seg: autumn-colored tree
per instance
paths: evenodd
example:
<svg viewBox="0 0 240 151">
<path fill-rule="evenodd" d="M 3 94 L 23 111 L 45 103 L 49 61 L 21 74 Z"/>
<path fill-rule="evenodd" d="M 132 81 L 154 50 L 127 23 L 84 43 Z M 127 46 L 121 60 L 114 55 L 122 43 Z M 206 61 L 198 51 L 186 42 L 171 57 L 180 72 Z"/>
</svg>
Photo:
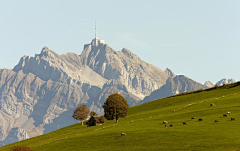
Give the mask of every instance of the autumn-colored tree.
<svg viewBox="0 0 240 151">
<path fill-rule="evenodd" d="M 90 117 L 97 116 L 96 112 L 92 111 L 90 113 Z"/>
<path fill-rule="evenodd" d="M 126 116 L 128 112 L 129 105 L 125 99 L 120 94 L 114 93 L 116 94 L 113 94 L 109 96 L 108 97 L 106 101 L 103 106 L 104 110 L 104 116 L 107 120 L 111 120 L 116 119 L 116 123 L 118 123 L 118 119 Z"/>
<path fill-rule="evenodd" d="M 86 105 L 82 105 L 78 106 L 74 112 L 72 117 L 77 120 L 81 121 L 82 122 L 82 126 L 83 126 L 83 122 L 89 115 L 90 111 L 87 107 Z"/>
<path fill-rule="evenodd" d="M 22 145 L 17 145 L 19 146 L 14 146 L 9 150 L 12 151 L 33 151 L 30 147 Z"/>
</svg>

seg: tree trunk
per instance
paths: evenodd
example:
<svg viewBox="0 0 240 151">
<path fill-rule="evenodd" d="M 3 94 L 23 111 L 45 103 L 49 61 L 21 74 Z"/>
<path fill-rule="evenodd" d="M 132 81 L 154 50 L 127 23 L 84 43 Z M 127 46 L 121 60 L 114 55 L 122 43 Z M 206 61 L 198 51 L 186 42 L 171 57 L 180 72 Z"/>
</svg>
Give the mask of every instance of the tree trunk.
<svg viewBox="0 0 240 151">
<path fill-rule="evenodd" d="M 116 123 L 118 123 L 118 116 L 116 116 Z"/>
<path fill-rule="evenodd" d="M 82 122 L 82 127 L 83 125 L 83 120 Z"/>
</svg>

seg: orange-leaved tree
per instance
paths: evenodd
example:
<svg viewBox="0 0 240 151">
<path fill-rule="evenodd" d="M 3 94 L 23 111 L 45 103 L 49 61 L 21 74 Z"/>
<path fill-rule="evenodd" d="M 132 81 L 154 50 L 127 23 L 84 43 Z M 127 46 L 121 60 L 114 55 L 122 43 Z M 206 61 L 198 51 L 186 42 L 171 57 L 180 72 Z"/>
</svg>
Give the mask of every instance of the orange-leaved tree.
<svg viewBox="0 0 240 151">
<path fill-rule="evenodd" d="M 74 112 L 72 117 L 77 120 L 81 121 L 82 122 L 82 126 L 83 126 L 83 122 L 89 115 L 90 111 L 87 107 L 86 105 L 82 105 L 78 106 Z"/>
<path fill-rule="evenodd" d="M 124 98 L 124 97 L 119 94 L 115 93 L 116 94 L 113 94 L 109 96 L 108 97 L 106 101 L 103 106 L 104 110 L 104 116 L 107 120 L 111 120 L 116 119 L 116 123 L 118 123 L 118 119 L 126 116 L 128 112 L 129 105 L 125 99 Z"/>
</svg>

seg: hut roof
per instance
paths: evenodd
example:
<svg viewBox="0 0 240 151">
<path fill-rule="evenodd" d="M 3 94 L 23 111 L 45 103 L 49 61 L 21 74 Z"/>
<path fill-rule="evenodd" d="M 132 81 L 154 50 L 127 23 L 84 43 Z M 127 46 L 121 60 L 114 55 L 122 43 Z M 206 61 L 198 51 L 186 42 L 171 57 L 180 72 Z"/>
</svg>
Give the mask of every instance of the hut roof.
<svg viewBox="0 0 240 151">
<path fill-rule="evenodd" d="M 95 119 L 96 123 L 104 123 L 104 120 L 103 122 L 102 117 L 100 117 L 94 116 L 93 118 Z"/>
</svg>

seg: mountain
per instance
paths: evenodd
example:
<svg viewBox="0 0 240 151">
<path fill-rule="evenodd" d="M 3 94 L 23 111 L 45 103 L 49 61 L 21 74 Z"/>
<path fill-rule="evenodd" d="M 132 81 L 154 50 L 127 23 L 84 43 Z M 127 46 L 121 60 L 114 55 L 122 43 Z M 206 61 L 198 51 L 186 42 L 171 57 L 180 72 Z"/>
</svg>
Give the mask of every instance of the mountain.
<svg viewBox="0 0 240 151">
<path fill-rule="evenodd" d="M 183 75 L 178 75 L 174 77 L 175 78 L 169 77 L 165 85 L 160 88 L 160 89 L 153 91 L 150 95 L 146 97 L 141 101 L 137 104 L 140 104 L 154 100 L 170 96 L 185 92 L 193 91 L 196 90 L 203 89 L 207 88 L 207 87 Z"/>
<path fill-rule="evenodd" d="M 207 80 L 204 84 L 204 86 L 208 87 L 206 88 L 214 87 L 214 84 L 212 82 L 208 81 Z"/>
<path fill-rule="evenodd" d="M 84 104 L 99 115 L 103 115 L 103 110 L 102 106 L 109 94 L 116 93 L 123 95 L 131 106 L 135 105 L 146 96 L 166 83 L 168 75 L 158 68 L 141 60 L 138 56 L 134 54 L 129 50 L 125 48 L 120 51 L 116 51 L 107 45 L 100 42 L 97 46 L 94 39 L 91 44 L 85 45 L 83 51 L 80 55 L 72 53 L 60 55 L 45 46 L 40 53 L 33 57 L 27 56 L 23 56 L 13 70 L 5 69 L 0 69 L 0 144 L 6 144 L 44 134 L 52 131 L 78 122 L 71 117 L 74 109 L 79 105 Z"/>
<path fill-rule="evenodd" d="M 223 79 L 217 82 L 216 84 L 219 86 L 223 85 L 224 84 L 230 84 L 236 82 L 236 80 L 232 78 L 230 79 L 223 78 Z"/>
</svg>

